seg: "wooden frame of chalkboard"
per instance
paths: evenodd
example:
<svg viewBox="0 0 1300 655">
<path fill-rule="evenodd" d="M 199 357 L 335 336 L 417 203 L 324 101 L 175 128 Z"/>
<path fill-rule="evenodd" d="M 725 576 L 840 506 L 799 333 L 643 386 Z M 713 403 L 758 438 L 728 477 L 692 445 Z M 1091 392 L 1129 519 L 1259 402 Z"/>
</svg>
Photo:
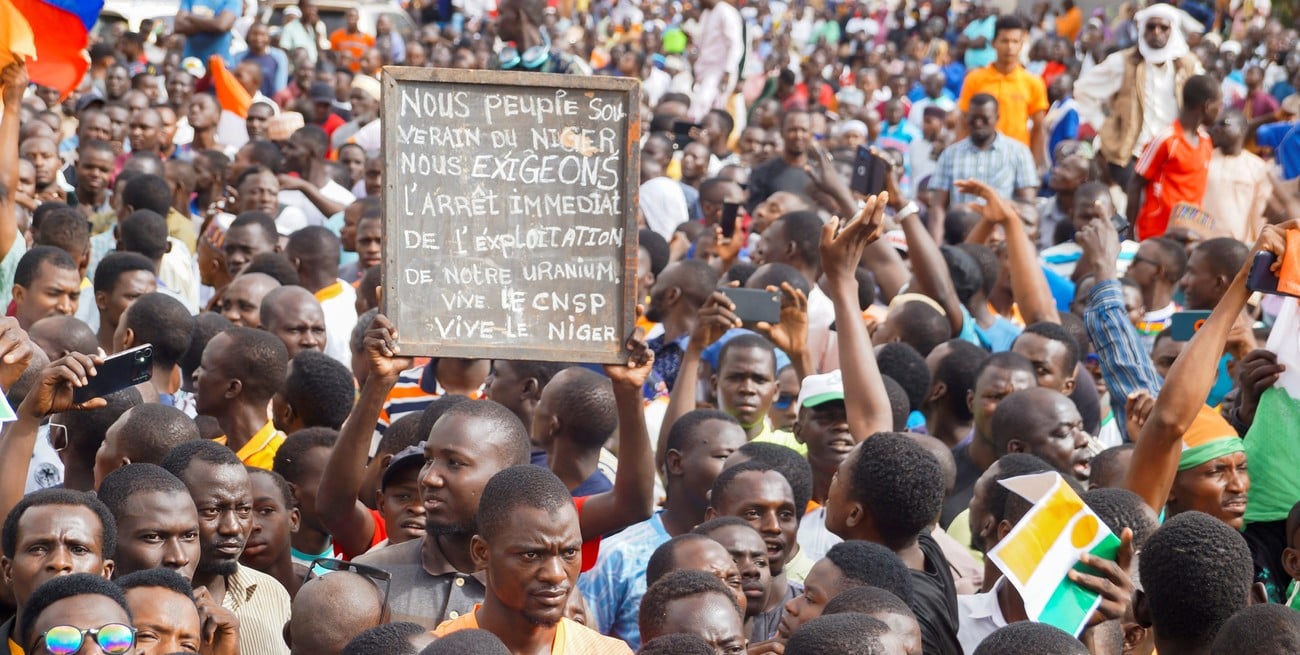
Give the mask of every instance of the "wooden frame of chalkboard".
<svg viewBox="0 0 1300 655">
<path fill-rule="evenodd" d="M 626 78 L 389 66 L 382 73 L 384 264 L 382 309 L 398 329 L 403 355 L 620 364 L 627 361 L 626 341 L 635 329 L 638 191 L 640 183 L 640 82 Z"/>
</svg>

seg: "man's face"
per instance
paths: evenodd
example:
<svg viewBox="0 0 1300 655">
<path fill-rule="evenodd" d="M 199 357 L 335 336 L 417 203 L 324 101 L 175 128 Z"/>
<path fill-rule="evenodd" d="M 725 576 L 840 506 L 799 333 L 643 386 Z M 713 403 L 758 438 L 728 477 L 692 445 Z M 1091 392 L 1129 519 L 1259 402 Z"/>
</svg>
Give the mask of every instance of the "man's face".
<svg viewBox="0 0 1300 655">
<path fill-rule="evenodd" d="M 377 218 L 370 218 L 359 222 L 356 240 L 356 251 L 358 255 L 360 265 L 363 270 L 379 265 L 382 261 L 382 247 L 383 225 L 381 220 Z"/>
<path fill-rule="evenodd" d="M 811 408 L 805 407 L 800 409 L 798 419 L 793 430 L 797 440 L 808 446 L 808 460 L 813 469 L 832 474 L 853 449 L 856 443 L 849 429 L 844 401 L 828 401 Z"/>
<path fill-rule="evenodd" d="M 285 168 L 294 172 L 304 172 L 310 165 L 312 154 L 304 137 L 295 133 L 289 140 L 282 143 L 281 148 Z"/>
<path fill-rule="evenodd" d="M 233 277 L 237 277 L 248 265 L 256 255 L 275 251 L 276 235 L 266 234 L 263 228 L 258 225 L 242 225 L 230 229 L 227 233 L 222 248 L 229 274 Z"/>
<path fill-rule="evenodd" d="M 787 560 L 792 556 L 796 543 L 796 533 L 798 526 L 798 514 L 790 484 L 781 473 L 774 471 L 748 471 L 737 476 L 732 482 L 723 499 L 714 499 L 713 508 L 718 515 L 739 517 L 750 523 L 762 536 L 767 548 L 769 563 L 773 574 L 781 574 Z"/>
<path fill-rule="evenodd" d="M 684 149 L 681 163 L 682 171 L 682 177 L 691 180 L 699 180 L 706 174 L 710 155 L 708 148 L 705 144 L 698 142 L 692 142 Z"/>
<path fill-rule="evenodd" d="M 1014 341 L 1012 351 L 1025 357 L 1033 363 L 1038 382 L 1038 386 L 1059 391 L 1068 395 L 1073 389 L 1076 373 L 1072 370 L 1066 370 L 1065 366 L 1069 351 L 1066 345 L 1038 334 L 1024 333 Z"/>
<path fill-rule="evenodd" d="M 898 125 L 904 118 L 904 111 L 902 102 L 896 99 L 892 99 L 887 101 L 884 107 L 884 117 L 886 122 L 891 125 Z"/>
<path fill-rule="evenodd" d="M 175 571 L 187 580 L 192 579 L 201 557 L 201 548 L 198 513 L 189 494 L 175 491 L 146 491 L 136 494 L 127 500 L 120 515 L 116 516 L 118 528 L 118 542 L 115 555 L 116 571 L 120 575 L 156 568 L 167 568 Z"/>
<path fill-rule="evenodd" d="M 49 138 L 30 138 L 22 143 L 21 156 L 32 163 L 35 169 L 35 179 L 37 187 L 42 189 L 53 183 L 61 162 L 55 145 Z"/>
<path fill-rule="evenodd" d="M 782 135 L 785 153 L 789 156 L 796 157 L 806 154 L 812 144 L 813 136 L 811 119 L 807 113 L 801 112 L 795 112 L 787 115 L 782 125 Z"/>
<path fill-rule="evenodd" d="M 187 71 L 176 71 L 167 78 L 166 86 L 169 102 L 174 108 L 180 109 L 188 107 L 188 102 L 193 93 L 194 85 L 194 79 Z"/>
<path fill-rule="evenodd" d="M 220 312 L 236 326 L 255 328 L 261 327 L 259 311 L 263 297 L 278 285 L 272 278 L 260 275 L 248 275 L 238 277 L 228 286 L 221 299 Z"/>
<path fill-rule="evenodd" d="M 99 294 L 96 294 L 97 306 L 110 325 L 116 327 L 120 322 L 122 316 L 130 305 L 141 296 L 156 291 L 156 278 L 152 273 L 146 270 L 128 272 L 119 276 L 116 284 L 109 293 L 104 294 L 103 302 L 99 302 Z"/>
<path fill-rule="evenodd" d="M 729 554 L 718 542 L 710 539 L 688 541 L 675 545 L 673 553 L 674 570 L 693 570 L 708 573 L 727 585 L 743 613 L 747 606 L 747 599 L 744 592 L 738 567 Z"/>
<path fill-rule="evenodd" d="M 338 161 L 346 167 L 348 171 L 348 179 L 354 183 L 363 179 L 364 172 L 365 158 L 364 151 L 357 147 L 348 147 L 340 150 L 338 156 Z"/>
<path fill-rule="evenodd" d="M 742 618 L 727 599 L 715 593 L 707 592 L 669 602 L 665 609 L 667 615 L 663 624 L 665 634 L 683 633 L 696 636 L 708 643 L 716 655 L 742 655 L 746 652 L 747 640 L 744 634 Z"/>
<path fill-rule="evenodd" d="M 243 466 L 216 464 L 194 459 L 184 473 L 183 479 L 190 491 L 198 512 L 201 550 L 198 572 L 213 575 L 232 575 L 237 569 L 239 560 L 252 530 L 253 497 L 250 478 Z"/>
<path fill-rule="evenodd" d="M 36 194 L 36 170 L 32 163 L 26 159 L 19 159 L 17 169 L 17 183 L 16 190 L 19 195 L 29 198 L 34 198 Z"/>
<path fill-rule="evenodd" d="M 203 129 L 215 127 L 217 121 L 219 117 L 219 107 L 214 99 L 207 95 L 197 95 L 192 98 L 188 107 L 188 117 L 192 128 Z"/>
<path fill-rule="evenodd" d="M 553 512 L 533 507 L 517 507 L 509 523 L 501 527 L 489 543 L 480 536 L 475 536 L 471 548 L 477 564 L 485 568 L 489 593 L 508 610 L 520 616 L 530 624 L 548 627 L 557 625 L 562 617 L 570 594 L 574 592 L 581 567 L 582 538 L 575 507 L 565 504 Z"/>
<path fill-rule="evenodd" d="M 1154 49 L 1159 49 L 1165 47 L 1168 43 L 1171 33 L 1172 28 L 1170 22 L 1164 18 L 1151 17 L 1144 23 L 1142 37 L 1148 46 Z"/>
<path fill-rule="evenodd" d="M 972 140 L 980 144 L 988 143 L 995 136 L 998 119 L 998 108 L 993 102 L 978 104 L 972 104 L 966 115 L 967 126 Z"/>
<path fill-rule="evenodd" d="M 419 467 L 412 466 L 407 470 L 394 476 L 384 488 L 379 492 L 376 506 L 385 520 L 391 544 L 395 544 L 419 538 L 425 534 L 425 509 L 421 501 L 419 481 Z"/>
<path fill-rule="evenodd" d="M 382 160 L 376 158 L 367 160 L 364 171 L 364 185 L 368 196 L 376 196 L 380 195 L 383 176 L 383 169 Z"/>
<path fill-rule="evenodd" d="M 263 328 L 278 336 L 288 349 L 290 358 L 304 350 L 324 351 L 326 339 L 325 319 L 320 304 L 312 298 L 302 295 L 297 295 L 282 303 L 276 308 L 271 316 L 263 317 Z"/>
<path fill-rule="evenodd" d="M 287 507 L 281 489 L 271 476 L 259 473 L 250 476 L 252 495 L 251 531 L 239 560 L 241 564 L 259 570 L 265 571 L 275 564 L 290 546 L 291 533 L 297 525 L 297 518 L 291 507 Z"/>
<path fill-rule="evenodd" d="M 193 374 L 193 384 L 195 391 L 196 412 L 211 416 L 221 411 L 231 401 L 225 397 L 230 387 L 231 377 L 224 369 L 222 364 L 230 347 L 230 338 L 224 334 L 218 334 L 207 344 L 201 356 L 200 365 Z"/>
<path fill-rule="evenodd" d="M 126 68 L 119 66 L 115 66 L 108 69 L 105 79 L 105 91 L 108 99 L 113 100 L 120 98 L 130 90 L 130 78 Z"/>
<path fill-rule="evenodd" d="M 1239 452 L 1217 458 L 1193 468 L 1181 471 L 1176 474 L 1169 497 L 1170 515 L 1193 510 L 1206 513 L 1222 521 L 1235 529 L 1241 530 L 1251 483 L 1247 465 L 1247 454 Z"/>
<path fill-rule="evenodd" d="M 1191 310 L 1212 310 L 1221 298 L 1226 286 L 1221 276 L 1218 275 L 1208 256 L 1202 250 L 1195 250 L 1190 257 L 1184 275 L 1178 284 L 1183 291 L 1186 309 Z"/>
<path fill-rule="evenodd" d="M 110 141 L 114 143 L 115 148 L 119 150 L 122 143 L 126 138 L 128 133 L 128 125 L 131 114 L 127 107 L 118 105 L 110 106 L 104 108 L 104 112 L 110 121 L 111 131 Z"/>
<path fill-rule="evenodd" d="M 474 534 L 479 498 L 485 485 L 494 474 L 512 465 L 504 446 L 490 438 L 491 429 L 482 422 L 471 417 L 452 415 L 441 418 L 434 426 L 425 444 L 426 461 L 420 472 L 421 497 L 426 511 L 426 532 L 429 536 Z"/>
<path fill-rule="evenodd" d="M 126 611 L 112 599 L 100 594 L 83 594 L 58 600 L 42 611 L 33 624 L 25 646 L 27 650 L 35 655 L 48 655 L 49 649 L 44 647 L 36 649 L 36 643 L 51 628 L 58 626 L 72 626 L 82 630 L 96 629 L 111 623 L 131 625 L 131 620 Z M 88 643 L 83 645 L 80 653 L 100 653 L 98 646 Z"/>
<path fill-rule="evenodd" d="M 974 428 L 976 436 L 987 440 L 991 440 L 991 424 L 993 415 L 998 405 L 1004 398 L 1012 393 L 1037 386 L 1037 379 L 1027 371 L 1019 370 L 1010 370 L 991 366 L 985 369 L 983 373 L 977 380 L 971 393 L 970 408 L 974 416 Z"/>
<path fill-rule="evenodd" d="M 822 559 L 815 563 L 809 572 L 805 580 L 803 593 L 785 602 L 785 611 L 778 628 L 778 635 L 788 639 L 797 629 L 806 623 L 822 615 L 826 604 L 844 590 L 844 579 L 842 571 L 828 559 Z"/>
<path fill-rule="evenodd" d="M 129 122 L 129 136 L 133 151 L 156 151 L 160 149 L 160 134 L 161 120 L 157 111 L 146 110 L 135 113 Z"/>
<path fill-rule="evenodd" d="M 1176 341 L 1169 336 L 1157 339 L 1153 348 L 1151 356 L 1154 367 L 1162 379 L 1166 378 L 1169 370 L 1174 362 L 1181 354 L 1186 346 L 1187 342 Z"/>
<path fill-rule="evenodd" d="M 258 102 L 249 107 L 246 119 L 246 130 L 250 141 L 255 140 L 263 140 L 268 138 L 268 127 L 269 121 L 273 114 L 272 108 L 264 103 Z"/>
<path fill-rule="evenodd" d="M 269 172 L 264 172 L 259 174 L 253 174 L 244 179 L 238 189 L 238 195 L 240 211 L 259 211 L 275 217 L 279 212 L 278 194 L 280 189 L 277 178 Z"/>
<path fill-rule="evenodd" d="M 713 531 L 709 536 L 721 545 L 730 555 L 737 569 L 745 599 L 746 617 L 754 617 L 764 612 L 771 579 L 771 574 L 766 545 L 758 532 L 750 527 L 738 526 L 727 526 Z"/>
<path fill-rule="evenodd" d="M 763 231 L 753 259 L 756 265 L 762 265 L 772 263 L 780 263 L 789 264 L 791 260 L 789 253 L 790 247 L 790 242 L 785 233 L 784 224 L 778 224 L 774 223 Z"/>
<path fill-rule="evenodd" d="M 1099 220 L 1110 220 L 1115 213 L 1113 204 L 1107 193 L 1100 196 L 1088 194 L 1081 194 L 1076 197 L 1071 216 L 1072 224 L 1076 230 L 1080 230 L 1091 222 Z"/>
<path fill-rule="evenodd" d="M 0 562 L 6 582 L 12 587 L 15 599 L 21 607 L 40 585 L 53 578 L 74 573 L 89 573 L 108 578 L 113 570 L 113 562 L 103 557 L 103 526 L 95 513 L 85 506 L 43 505 L 32 507 L 24 512 L 18 524 L 16 547 L 13 558 L 3 557 Z"/>
<path fill-rule="evenodd" d="M 1126 275 L 1144 289 L 1150 288 L 1157 280 L 1160 275 L 1159 264 L 1162 258 L 1157 245 L 1148 241 L 1141 245 L 1135 255 Z"/>
<path fill-rule="evenodd" d="M 97 148 L 89 148 L 82 151 L 79 156 L 76 168 L 77 172 L 77 186 L 83 193 L 86 200 L 99 195 L 106 189 L 113 172 L 114 157 L 111 151 L 104 150 Z"/>
<path fill-rule="evenodd" d="M 1089 436 L 1083 426 L 1083 421 L 1074 403 L 1065 395 L 1053 394 L 1055 396 L 1048 407 L 1038 407 L 1035 411 L 1042 412 L 1042 419 L 1025 423 L 1032 425 L 1030 433 L 1012 441 L 1023 444 L 1022 449 L 1046 461 L 1062 474 L 1072 473 L 1079 481 L 1086 481 L 1089 473 L 1091 456 L 1087 453 Z"/>
<path fill-rule="evenodd" d="M 995 36 L 992 44 L 996 51 L 998 62 L 1004 64 L 1013 63 L 1017 61 L 1024 42 L 1025 35 L 1022 30 L 1014 29 L 1003 29 Z"/>
<path fill-rule="evenodd" d="M 777 377 L 778 391 L 777 399 L 769 412 L 768 417 L 774 430 L 788 430 L 793 431 L 798 420 L 798 407 L 796 402 L 800 387 L 800 381 L 793 367 L 786 367 L 779 372 Z"/>
<path fill-rule="evenodd" d="M 80 277 L 76 269 L 67 269 L 55 266 L 48 261 L 41 263 L 32 279 L 30 288 L 16 286 L 17 316 L 24 329 L 42 318 L 57 315 L 72 315 L 76 313 L 80 294 Z"/>
<path fill-rule="evenodd" d="M 355 32 L 358 30 L 359 18 L 359 12 L 355 9 L 349 9 L 345 15 L 346 24 L 348 31 Z"/>
<path fill-rule="evenodd" d="M 984 552 L 997 543 L 997 526 L 992 513 L 992 509 L 989 505 L 989 493 L 992 484 L 996 484 L 995 479 L 1000 470 L 1000 465 L 996 460 L 980 477 L 972 487 L 972 498 L 969 505 L 969 528 L 971 532 L 971 546 L 980 552 Z"/>
<path fill-rule="evenodd" d="M 201 625 L 198 610 L 193 600 L 172 590 L 160 587 L 137 587 L 125 591 L 127 602 L 132 614 L 133 626 L 137 630 L 134 655 L 164 655 L 181 652 L 198 653 L 201 641 Z"/>
<path fill-rule="evenodd" d="M 755 426 L 764 420 L 778 392 L 775 377 L 775 358 L 771 350 L 760 348 L 731 348 L 726 353 L 726 357 L 720 360 L 718 373 L 713 377 L 713 384 L 720 408 L 733 416 L 745 427 Z"/>
<path fill-rule="evenodd" d="M 663 321 L 667 316 L 673 305 L 680 300 L 680 291 L 677 287 L 680 271 L 675 264 L 667 267 L 657 278 L 649 293 L 650 297 L 645 313 L 647 320 L 658 323 Z M 675 289 L 678 293 L 674 294 Z M 670 299 L 671 294 L 674 298 Z"/>
<path fill-rule="evenodd" d="M 268 29 L 265 25 L 255 22 L 249 29 L 246 38 L 250 51 L 259 53 L 264 52 L 270 42 Z"/>
<path fill-rule="evenodd" d="M 723 468 L 727 458 L 747 441 L 745 433 L 737 424 L 719 420 L 708 420 L 701 424 L 695 434 L 691 436 L 682 452 L 669 451 L 669 477 L 681 476 L 681 490 L 674 481 L 673 493 L 684 492 L 689 494 L 703 506 L 707 501 L 707 495 L 714 481 Z"/>
</svg>

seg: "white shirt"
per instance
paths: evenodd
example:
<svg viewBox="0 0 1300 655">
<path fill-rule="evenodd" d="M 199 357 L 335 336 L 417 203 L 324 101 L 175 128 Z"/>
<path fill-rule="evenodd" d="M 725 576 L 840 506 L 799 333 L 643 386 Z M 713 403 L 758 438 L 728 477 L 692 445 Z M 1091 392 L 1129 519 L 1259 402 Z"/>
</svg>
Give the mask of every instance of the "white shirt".
<svg viewBox="0 0 1300 655">
<path fill-rule="evenodd" d="M 317 294 L 323 312 L 326 326 L 326 338 L 325 353 L 351 369 L 351 352 L 349 342 L 358 317 L 355 309 L 356 297 L 355 289 L 345 281 L 337 280 L 339 288 L 337 293 L 323 299 L 320 296 L 337 287 L 328 287 Z"/>
<path fill-rule="evenodd" d="M 1103 125 L 1115 95 L 1122 87 L 1128 52 L 1122 51 L 1113 54 L 1080 76 L 1074 87 L 1074 94 L 1081 120 L 1099 129 Z M 1175 93 L 1176 62 L 1169 62 L 1159 67 L 1144 61 L 1146 84 L 1141 91 L 1143 123 L 1133 154 L 1139 156 L 1143 148 L 1155 135 L 1168 127 L 1177 118 L 1179 101 Z M 1204 71 L 1198 62 L 1195 73 L 1201 75 Z"/>
<path fill-rule="evenodd" d="M 816 561 L 824 558 L 829 549 L 843 540 L 825 527 L 826 509 L 823 505 L 804 515 L 800 522 L 797 532 L 797 542 L 800 547 L 800 552 L 811 560 Z"/>
<path fill-rule="evenodd" d="M 278 196 L 278 201 L 282 206 L 296 208 L 304 214 L 308 225 L 315 226 L 323 225 L 328 217 L 301 191 L 293 190 L 281 190 Z M 337 202 L 345 206 L 355 201 L 353 194 L 345 188 L 332 180 L 329 180 L 320 190 L 321 194 L 332 201 Z M 281 234 L 286 233 L 281 228 Z"/>
<path fill-rule="evenodd" d="M 835 319 L 834 304 L 818 286 L 814 285 L 808 296 L 808 347 L 818 373 L 825 373 L 839 368 L 838 361 L 838 352 L 830 328 Z"/>
<path fill-rule="evenodd" d="M 199 279 L 197 273 L 195 260 L 184 243 L 173 237 L 167 237 L 171 248 L 163 257 L 158 275 L 158 291 L 171 296 L 181 302 L 192 315 L 199 314 Z"/>
<path fill-rule="evenodd" d="M 958 639 L 965 655 L 972 655 L 981 642 L 998 629 L 1007 625 L 997 600 L 997 592 L 1006 579 L 1000 579 L 990 592 L 957 596 L 959 626 Z"/>
</svg>

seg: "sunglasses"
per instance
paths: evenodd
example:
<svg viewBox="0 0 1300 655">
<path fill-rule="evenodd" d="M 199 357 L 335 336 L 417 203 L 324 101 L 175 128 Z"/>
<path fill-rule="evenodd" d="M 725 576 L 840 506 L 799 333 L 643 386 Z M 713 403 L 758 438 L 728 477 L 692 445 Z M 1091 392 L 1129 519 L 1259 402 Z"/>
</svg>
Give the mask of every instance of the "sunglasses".
<svg viewBox="0 0 1300 655">
<path fill-rule="evenodd" d="M 38 640 L 38 644 L 43 641 L 47 651 L 53 655 L 72 655 L 80 651 L 87 636 L 94 640 L 104 654 L 111 655 L 124 655 L 132 651 L 135 641 L 135 628 L 119 623 L 110 623 L 94 629 L 81 629 L 74 626 L 65 625 L 51 627 Z"/>
<path fill-rule="evenodd" d="M 788 393 L 781 393 L 773 403 L 773 407 L 783 411 L 789 409 L 796 399 L 796 395 Z"/>
<path fill-rule="evenodd" d="M 382 600 L 383 616 L 381 623 L 386 622 L 389 609 L 388 604 L 392 574 L 388 571 L 358 563 L 330 558 L 318 558 L 312 562 L 308 569 L 305 581 L 321 577 L 330 573 L 346 571 L 354 573 L 370 579 L 382 592 Z"/>
<path fill-rule="evenodd" d="M 61 452 L 67 447 L 68 441 L 68 435 L 66 426 L 51 422 L 48 425 L 48 437 L 52 448 L 57 452 Z"/>
</svg>

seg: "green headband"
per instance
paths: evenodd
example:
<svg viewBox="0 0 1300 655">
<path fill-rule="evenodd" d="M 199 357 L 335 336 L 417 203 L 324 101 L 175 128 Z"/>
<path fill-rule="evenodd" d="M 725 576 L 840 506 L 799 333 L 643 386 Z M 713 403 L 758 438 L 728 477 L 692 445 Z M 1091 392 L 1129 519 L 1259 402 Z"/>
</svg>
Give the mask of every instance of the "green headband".
<svg viewBox="0 0 1300 655">
<path fill-rule="evenodd" d="M 1196 467 L 1204 463 L 1226 455 L 1244 452 L 1243 440 L 1236 436 L 1222 438 L 1191 448 L 1185 449 L 1181 452 L 1178 470 L 1183 471 Z"/>
</svg>

